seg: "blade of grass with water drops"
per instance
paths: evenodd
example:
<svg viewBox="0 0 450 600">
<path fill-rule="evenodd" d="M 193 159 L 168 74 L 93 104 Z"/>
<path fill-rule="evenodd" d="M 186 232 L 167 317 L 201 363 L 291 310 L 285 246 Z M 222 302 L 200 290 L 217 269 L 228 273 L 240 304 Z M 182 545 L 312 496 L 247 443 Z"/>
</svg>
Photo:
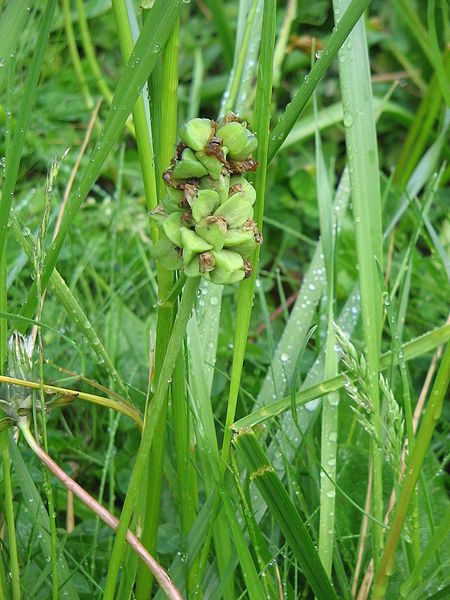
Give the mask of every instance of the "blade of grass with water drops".
<svg viewBox="0 0 450 600">
<path fill-rule="evenodd" d="M 402 345 L 405 361 L 413 360 L 434 350 L 441 345 L 446 343 L 450 338 L 450 324 L 446 324 L 409 341 Z M 291 409 L 292 403 L 291 395 L 270 403 L 241 418 L 233 424 L 233 430 L 238 431 L 243 428 L 252 427 Z M 296 395 L 296 405 L 301 406 L 316 401 L 325 395 L 338 390 L 344 386 L 344 378 L 341 374 L 331 379 L 322 381 L 308 387 L 304 386 Z M 384 370 L 390 367 L 392 362 L 392 354 L 388 352 L 380 356 L 380 369 Z M 316 363 L 313 367 L 314 371 L 311 377 L 318 378 Z M 309 383 L 308 378 L 305 383 Z"/>
<path fill-rule="evenodd" d="M 254 433 L 250 430 L 244 429 L 235 435 L 233 442 L 249 472 L 250 479 L 258 488 L 267 504 L 269 510 L 284 535 L 288 545 L 298 561 L 301 569 L 317 598 L 324 600 L 330 600 L 338 598 L 324 570 L 313 542 L 307 530 L 290 498 L 260 445 Z"/>
<path fill-rule="evenodd" d="M 321 52 L 320 59 L 314 65 L 304 82 L 299 88 L 291 102 L 286 108 L 278 123 L 272 132 L 269 150 L 268 162 L 270 163 L 277 153 L 298 119 L 317 86 L 355 25 L 370 3 L 370 0 L 352 0 L 339 23 L 337 23 L 331 35 L 328 43 L 325 49 Z"/>
<path fill-rule="evenodd" d="M 90 162 L 80 176 L 75 191 L 69 198 L 59 231 L 47 254 L 42 274 L 42 287 L 45 288 L 56 264 L 60 252 L 76 214 L 99 175 L 102 167 L 119 136 L 142 88 L 156 64 L 162 48 L 165 44 L 173 28 L 181 8 L 181 3 L 177 0 L 167 0 L 163 3 L 158 1 L 153 9 L 152 19 L 147 19 L 117 86 L 112 102 L 111 108 L 92 154 Z M 28 317 L 33 314 L 37 304 L 36 285 L 34 284 L 29 291 L 27 299 L 20 313 Z"/>
<path fill-rule="evenodd" d="M 364 338 L 368 367 L 368 380 L 373 411 L 373 423 L 378 439 L 381 439 L 380 400 L 378 378 L 381 335 L 381 295 L 375 261 L 383 262 L 382 241 L 381 202 L 377 144 L 375 120 L 373 114 L 372 93 L 367 44 L 365 34 L 364 22 L 361 18 L 339 52 L 340 83 L 344 109 L 344 123 L 346 135 L 346 146 L 352 193 L 353 209 Z M 383 522 L 382 474 L 383 458 L 380 450 L 374 442 L 372 448 L 373 474 L 373 513 L 378 522 Z M 378 556 L 383 544 L 383 532 L 381 527 L 373 526 L 374 556 Z M 337 24 L 339 24 L 341 14 L 349 5 L 347 0 L 334 0 L 333 5 Z"/>
</svg>

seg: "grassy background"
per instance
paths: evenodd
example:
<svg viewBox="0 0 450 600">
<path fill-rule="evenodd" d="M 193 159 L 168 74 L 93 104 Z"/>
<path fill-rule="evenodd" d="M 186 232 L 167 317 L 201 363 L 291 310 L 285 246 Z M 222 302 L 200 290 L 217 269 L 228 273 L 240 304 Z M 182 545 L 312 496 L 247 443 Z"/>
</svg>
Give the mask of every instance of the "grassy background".
<svg viewBox="0 0 450 600">
<path fill-rule="evenodd" d="M 173 318 L 172 280 L 156 266 L 150 251 L 155 235 L 146 216 L 160 193 L 160 175 L 173 153 L 176 125 L 195 115 L 213 118 L 231 108 L 256 128 L 263 166 L 256 177 L 264 234 L 257 278 L 240 286 L 200 286 L 181 357 L 167 383 L 171 389 L 149 458 L 144 455 L 134 420 L 83 400 L 44 394 L 46 403 L 58 403 L 37 426 L 50 455 L 88 491 L 119 517 L 127 495 L 132 528 L 148 527 L 148 546 L 187 597 L 224 598 L 332 598 L 331 581 L 339 598 L 365 597 L 363 578 L 375 558 L 381 597 L 429 598 L 449 583 L 449 402 L 425 430 L 432 435 L 414 464 L 418 482 L 415 495 L 397 505 L 406 509 L 393 571 L 384 593 L 383 568 L 393 551 L 382 523 L 392 488 L 400 499 L 404 480 L 385 454 L 393 436 L 400 448 L 409 430 L 408 401 L 413 412 L 437 367 L 432 354 L 448 337 L 450 222 L 448 212 L 448 9 L 444 2 L 375 2 L 319 83 L 310 72 L 312 63 L 327 60 L 327 45 L 347 3 L 314 2 L 277 2 L 273 2 L 227 1 L 172 2 L 129 18 L 122 8 L 137 9 L 137 2 L 74 1 L 0 4 L 1 244 L 4 240 L 1 298 L 2 370 L 7 373 L 4 342 L 13 329 L 33 329 L 19 314 L 40 322 L 42 352 L 29 379 L 131 403 L 144 415 L 147 397 L 156 391 Z M 21 438 L 16 446 L 11 429 L 1 433 L 3 463 L 0 481 L 0 598 L 95 598 L 106 597 L 149 598 L 151 581 L 132 555 L 117 543 L 112 556 L 113 533 L 45 471 Z M 351 337 L 357 356 L 366 355 L 369 370 L 352 373 L 360 396 L 367 385 L 372 403 L 366 431 L 342 385 L 319 387 L 338 373 L 334 320 Z M 379 356 L 392 350 L 401 368 L 384 359 L 384 373 L 403 416 L 403 434 L 388 421 L 393 406 L 378 390 Z M 412 360 L 404 363 L 400 345 L 441 327 L 430 343 L 418 340 Z M 54 250 L 52 239 L 68 182 L 75 168 L 77 172 Z M 35 309 L 55 259 L 66 289 L 53 273 L 42 311 Z M 374 254 L 378 257 L 389 292 L 387 319 Z M 239 432 L 234 451 L 224 423 L 254 427 Z M 137 455 L 149 476 L 129 484 Z M 297 412 L 298 389 L 320 385 Z M 97 103 L 101 101 L 87 148 L 77 159 Z M 257 81 L 261 28 L 266 42 L 274 28 L 277 46 L 262 47 Z M 125 72 L 124 65 L 144 19 L 143 33 Z M 149 81 L 151 126 L 146 92 L 134 103 L 153 66 Z M 270 406 L 285 397 L 283 415 Z M 273 70 L 273 92 L 263 88 Z M 263 406 L 266 419 L 249 416 Z M 115 572 L 124 565 L 117 591 Z M 445 376 L 436 392 L 445 394 Z M 3 384 L 2 399 L 12 392 Z"/>
</svg>

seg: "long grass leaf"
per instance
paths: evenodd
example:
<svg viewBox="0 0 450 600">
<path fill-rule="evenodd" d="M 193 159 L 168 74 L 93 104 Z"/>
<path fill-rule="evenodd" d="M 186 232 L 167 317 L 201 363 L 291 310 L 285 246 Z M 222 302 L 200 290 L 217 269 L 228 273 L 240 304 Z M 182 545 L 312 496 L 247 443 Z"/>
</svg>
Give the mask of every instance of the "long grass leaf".
<svg viewBox="0 0 450 600">
<path fill-rule="evenodd" d="M 317 598 L 324 600 L 331 600 L 337 598 L 336 594 L 324 570 L 313 542 L 295 507 L 273 468 L 270 464 L 254 433 L 250 430 L 241 430 L 234 438 L 233 442 L 242 457 L 249 472 L 250 479 L 255 483 L 263 496 L 270 512 L 283 533 L 290 548 L 294 554 L 308 582 L 311 586 Z"/>
<path fill-rule="evenodd" d="M 151 19 L 147 19 L 117 86 L 112 102 L 111 108 L 85 171 L 79 179 L 79 183 L 67 204 L 59 231 L 47 254 L 41 278 L 42 289 L 45 289 L 73 220 L 81 205 L 97 179 L 104 163 L 111 151 L 121 132 L 141 90 L 153 69 L 176 21 L 181 8 L 179 0 L 168 0 L 164 2 L 159 2 L 155 5 Z M 36 284 L 31 287 L 21 313 L 26 316 L 33 315 L 37 302 Z"/>
<path fill-rule="evenodd" d="M 291 102 L 286 108 L 277 125 L 272 132 L 268 158 L 268 163 L 274 158 L 306 106 L 318 84 L 331 64 L 344 42 L 347 38 L 355 25 L 370 3 L 370 0 L 352 0 L 330 37 L 328 44 L 321 54 L 321 58 L 314 65 L 303 84 L 299 88 Z"/>
<path fill-rule="evenodd" d="M 446 343 L 450 338 L 450 325 L 447 324 L 410 341 L 402 345 L 402 351 L 406 361 L 412 360 L 435 349 L 442 344 Z M 252 427 L 284 412 L 291 409 L 292 398 L 289 396 L 271 403 L 241 418 L 233 424 L 233 429 L 236 431 L 246 427 Z M 345 381 L 343 375 L 339 375 L 331 379 L 324 380 L 320 383 L 300 391 L 296 395 L 296 402 L 297 406 L 301 406 L 319 398 L 327 394 L 341 389 L 344 385 Z M 389 352 L 380 356 L 380 369 L 385 369 L 389 368 L 392 362 L 392 354 Z"/>
</svg>

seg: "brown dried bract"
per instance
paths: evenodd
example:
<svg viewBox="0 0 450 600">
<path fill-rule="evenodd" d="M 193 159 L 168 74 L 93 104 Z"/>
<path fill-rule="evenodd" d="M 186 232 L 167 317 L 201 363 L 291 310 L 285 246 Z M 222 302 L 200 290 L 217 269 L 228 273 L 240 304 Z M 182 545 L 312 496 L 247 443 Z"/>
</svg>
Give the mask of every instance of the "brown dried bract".
<svg viewBox="0 0 450 600">
<path fill-rule="evenodd" d="M 250 157 L 242 161 L 231 161 L 233 160 L 228 161 L 229 169 L 232 174 L 243 174 L 250 171 L 255 171 L 259 165 L 257 161 Z"/>
<path fill-rule="evenodd" d="M 247 279 L 251 277 L 253 272 L 253 267 L 251 263 L 247 260 L 244 260 L 244 267 L 245 275 L 245 279 Z"/>
<path fill-rule="evenodd" d="M 230 196 L 238 192 L 243 192 L 243 188 L 242 184 L 238 183 L 236 183 L 229 188 L 229 196 Z"/>
<path fill-rule="evenodd" d="M 199 255 L 199 268 L 201 273 L 209 272 L 213 270 L 215 266 L 215 260 L 213 254 L 210 252 L 204 252 Z"/>
<path fill-rule="evenodd" d="M 252 231 L 255 241 L 258 244 L 262 244 L 263 240 L 263 236 L 261 231 L 259 230 L 255 221 L 251 219 L 248 219 L 243 226 L 243 230 L 246 231 Z"/>
<path fill-rule="evenodd" d="M 229 113 L 223 117 L 222 122 L 224 124 L 230 122 L 234 122 L 243 123 L 244 121 L 234 113 L 232 112 Z"/>
<path fill-rule="evenodd" d="M 221 138 L 218 138 L 214 136 L 210 140 L 205 148 L 205 154 L 215 157 L 222 162 L 225 166 L 227 163 L 222 147 L 222 142 Z"/>
</svg>

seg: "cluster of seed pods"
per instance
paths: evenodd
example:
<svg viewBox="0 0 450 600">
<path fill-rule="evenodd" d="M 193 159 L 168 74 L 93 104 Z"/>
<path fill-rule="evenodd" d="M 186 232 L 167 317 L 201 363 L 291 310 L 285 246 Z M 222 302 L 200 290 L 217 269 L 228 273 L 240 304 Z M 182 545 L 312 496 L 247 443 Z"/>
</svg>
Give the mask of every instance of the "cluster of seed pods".
<svg viewBox="0 0 450 600">
<path fill-rule="evenodd" d="M 262 244 L 262 235 L 253 219 L 253 207 L 256 197 L 255 189 L 245 177 L 246 172 L 256 170 L 257 163 L 252 156 L 257 147 L 257 138 L 235 114 L 229 114 L 217 123 L 211 119 L 193 118 L 179 128 L 180 141 L 170 167 L 163 175 L 166 189 L 166 196 L 151 215 L 163 232 L 152 253 L 167 269 L 180 269 L 189 277 L 201 277 L 218 284 L 234 283 L 251 276 L 253 268 L 249 259 L 258 244 Z"/>
</svg>

